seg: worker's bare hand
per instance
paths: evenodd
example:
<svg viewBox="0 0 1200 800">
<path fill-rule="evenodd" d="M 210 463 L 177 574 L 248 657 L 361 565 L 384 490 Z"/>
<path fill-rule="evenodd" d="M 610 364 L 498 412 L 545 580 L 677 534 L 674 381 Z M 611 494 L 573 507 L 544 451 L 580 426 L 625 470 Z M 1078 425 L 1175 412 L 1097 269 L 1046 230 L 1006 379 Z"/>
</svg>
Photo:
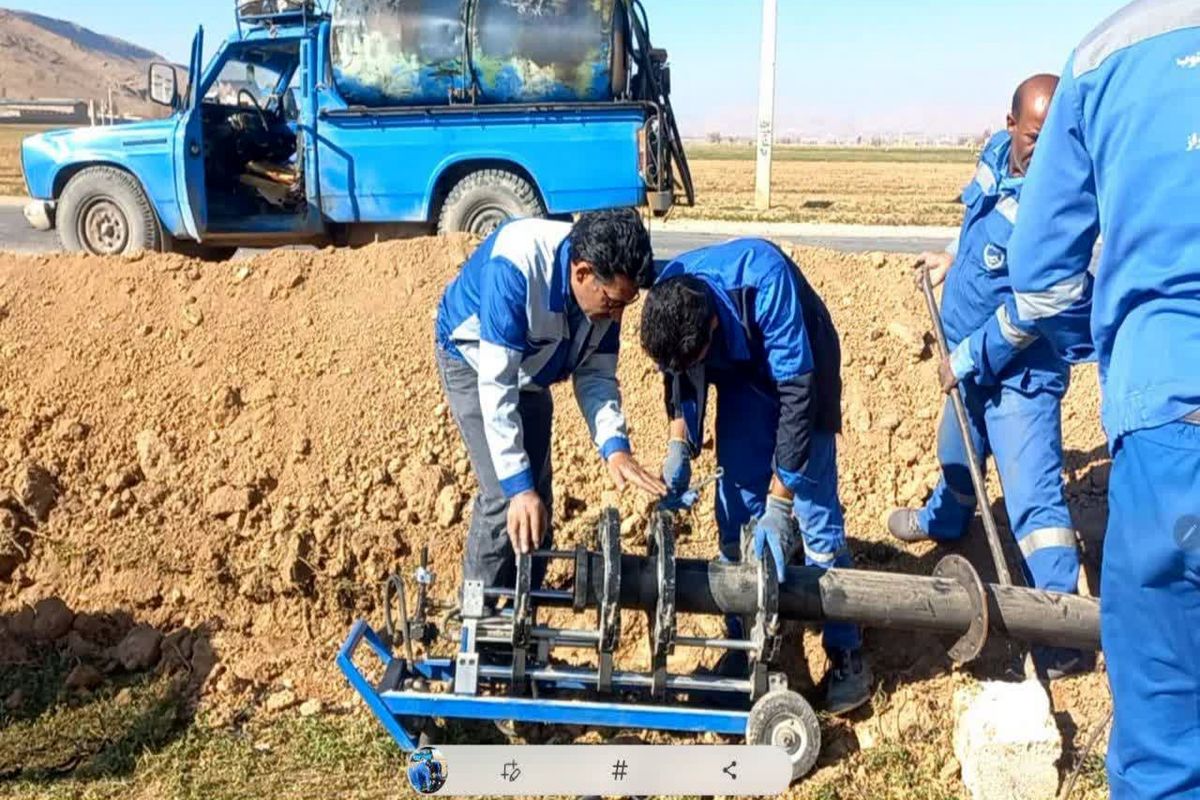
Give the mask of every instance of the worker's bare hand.
<svg viewBox="0 0 1200 800">
<path fill-rule="evenodd" d="M 610 456 L 607 462 L 609 471 L 614 483 L 619 490 L 623 490 L 628 484 L 632 484 L 648 494 L 657 498 L 664 497 L 667 493 L 667 487 L 662 480 L 645 469 L 627 452 L 618 452 Z"/>
<path fill-rule="evenodd" d="M 914 278 L 915 283 L 918 289 L 922 289 L 922 273 L 927 270 L 930 278 L 931 287 L 936 288 L 943 283 L 955 259 L 949 252 L 924 252 L 919 258 L 916 264 L 917 269 Z"/>
<path fill-rule="evenodd" d="M 540 546 L 548 525 L 548 513 L 539 495 L 534 490 L 528 490 L 513 497 L 510 501 L 507 516 L 507 531 L 514 550 L 518 554 L 528 554 Z"/>
<path fill-rule="evenodd" d="M 939 377 L 944 393 L 950 394 L 960 381 L 955 375 L 951 366 L 950 358 L 944 358 L 939 365 Z"/>
</svg>

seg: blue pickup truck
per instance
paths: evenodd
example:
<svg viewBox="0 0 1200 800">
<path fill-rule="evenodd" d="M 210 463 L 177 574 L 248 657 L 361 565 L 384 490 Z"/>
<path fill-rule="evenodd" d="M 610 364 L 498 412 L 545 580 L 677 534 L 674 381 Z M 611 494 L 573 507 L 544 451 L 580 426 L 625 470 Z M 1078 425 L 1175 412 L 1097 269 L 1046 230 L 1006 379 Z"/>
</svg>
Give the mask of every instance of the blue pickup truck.
<svg viewBox="0 0 1200 800">
<path fill-rule="evenodd" d="M 148 96 L 174 112 L 167 119 L 42 133 L 24 140 L 21 159 L 31 201 L 25 213 L 33 227 L 57 230 L 64 249 L 114 255 L 139 249 L 182 252 L 211 260 L 229 258 L 238 247 L 347 243 L 415 233 L 466 231 L 484 235 L 509 216 L 558 216 L 605 207 L 646 206 L 657 215 L 695 196 L 670 102 L 670 74 L 665 51 L 653 48 L 641 0 L 337 0 L 327 9 L 310 0 L 236 0 L 237 28 L 203 67 L 203 29 L 193 43 L 186 85 L 169 63 L 150 66 Z"/>
</svg>

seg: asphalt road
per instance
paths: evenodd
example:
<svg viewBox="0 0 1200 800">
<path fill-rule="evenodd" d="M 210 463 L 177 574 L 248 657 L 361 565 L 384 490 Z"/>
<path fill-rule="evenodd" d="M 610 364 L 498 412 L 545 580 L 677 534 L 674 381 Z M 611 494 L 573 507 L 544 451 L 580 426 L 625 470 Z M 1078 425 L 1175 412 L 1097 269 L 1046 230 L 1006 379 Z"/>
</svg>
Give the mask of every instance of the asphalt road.
<svg viewBox="0 0 1200 800">
<path fill-rule="evenodd" d="M 943 248 L 947 240 L 945 236 L 916 235 L 912 236 L 880 235 L 877 229 L 865 229 L 861 235 L 840 230 L 836 235 L 818 234 L 771 234 L 771 238 L 788 242 L 829 248 L 845 252 L 870 252 L 874 251 L 916 253 Z M 14 204 L 2 204 L 0 208 L 0 250 L 5 250 L 30 253 L 53 252 L 59 249 L 55 232 L 38 232 L 29 227 L 19 206 Z M 684 251 L 723 241 L 736 235 L 756 235 L 756 231 L 749 227 L 745 231 L 725 230 L 719 233 L 692 231 L 670 231 L 658 230 L 653 232 L 657 258 L 670 258 Z"/>
</svg>

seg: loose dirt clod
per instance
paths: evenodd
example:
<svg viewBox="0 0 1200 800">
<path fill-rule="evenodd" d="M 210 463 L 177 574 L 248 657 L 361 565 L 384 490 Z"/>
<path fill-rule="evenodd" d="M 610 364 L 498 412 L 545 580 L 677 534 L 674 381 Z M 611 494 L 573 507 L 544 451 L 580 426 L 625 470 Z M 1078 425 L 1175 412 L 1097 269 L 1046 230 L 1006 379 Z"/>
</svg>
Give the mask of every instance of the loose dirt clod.
<svg viewBox="0 0 1200 800">
<path fill-rule="evenodd" d="M 74 614 L 68 606 L 60 598 L 52 597 L 38 601 L 34 607 L 34 617 L 32 627 L 32 634 L 34 638 L 43 641 L 52 641 L 64 636 L 70 631 L 74 618 Z"/>
<path fill-rule="evenodd" d="M 66 677 L 64 684 L 68 689 L 82 689 L 91 690 L 101 685 L 105 679 L 103 674 L 96 668 L 88 664 L 78 664 Z"/>
<path fill-rule="evenodd" d="M 284 689 L 269 695 L 265 702 L 265 707 L 267 711 L 276 712 L 284 710 L 293 706 L 296 702 L 296 697 L 294 692 L 288 689 Z"/>
<path fill-rule="evenodd" d="M 148 626 L 139 626 L 132 629 L 116 647 L 116 656 L 122 667 L 128 671 L 138 671 L 150 668 L 158 661 L 161 652 L 162 634 L 157 630 Z"/>
<path fill-rule="evenodd" d="M 25 461 L 16 468 L 12 485 L 13 494 L 18 503 L 38 522 L 45 522 L 57 502 L 58 492 L 54 476 L 36 461 Z"/>
<path fill-rule="evenodd" d="M 205 509 L 210 515 L 219 519 L 223 519 L 238 513 L 243 513 L 249 511 L 255 499 L 252 490 L 224 485 L 216 489 L 208 495 L 205 501 Z"/>
</svg>

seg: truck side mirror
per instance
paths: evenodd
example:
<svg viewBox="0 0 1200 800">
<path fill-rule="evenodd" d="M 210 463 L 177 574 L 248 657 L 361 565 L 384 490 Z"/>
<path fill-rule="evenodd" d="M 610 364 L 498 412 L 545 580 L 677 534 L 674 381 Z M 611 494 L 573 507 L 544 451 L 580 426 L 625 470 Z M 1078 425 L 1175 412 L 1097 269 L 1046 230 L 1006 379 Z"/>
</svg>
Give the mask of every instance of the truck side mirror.
<svg viewBox="0 0 1200 800">
<path fill-rule="evenodd" d="M 149 68 L 149 96 L 151 101 L 157 104 L 167 106 L 173 109 L 177 108 L 179 104 L 178 81 L 176 72 L 173 66 L 165 63 L 152 63 Z"/>
</svg>

